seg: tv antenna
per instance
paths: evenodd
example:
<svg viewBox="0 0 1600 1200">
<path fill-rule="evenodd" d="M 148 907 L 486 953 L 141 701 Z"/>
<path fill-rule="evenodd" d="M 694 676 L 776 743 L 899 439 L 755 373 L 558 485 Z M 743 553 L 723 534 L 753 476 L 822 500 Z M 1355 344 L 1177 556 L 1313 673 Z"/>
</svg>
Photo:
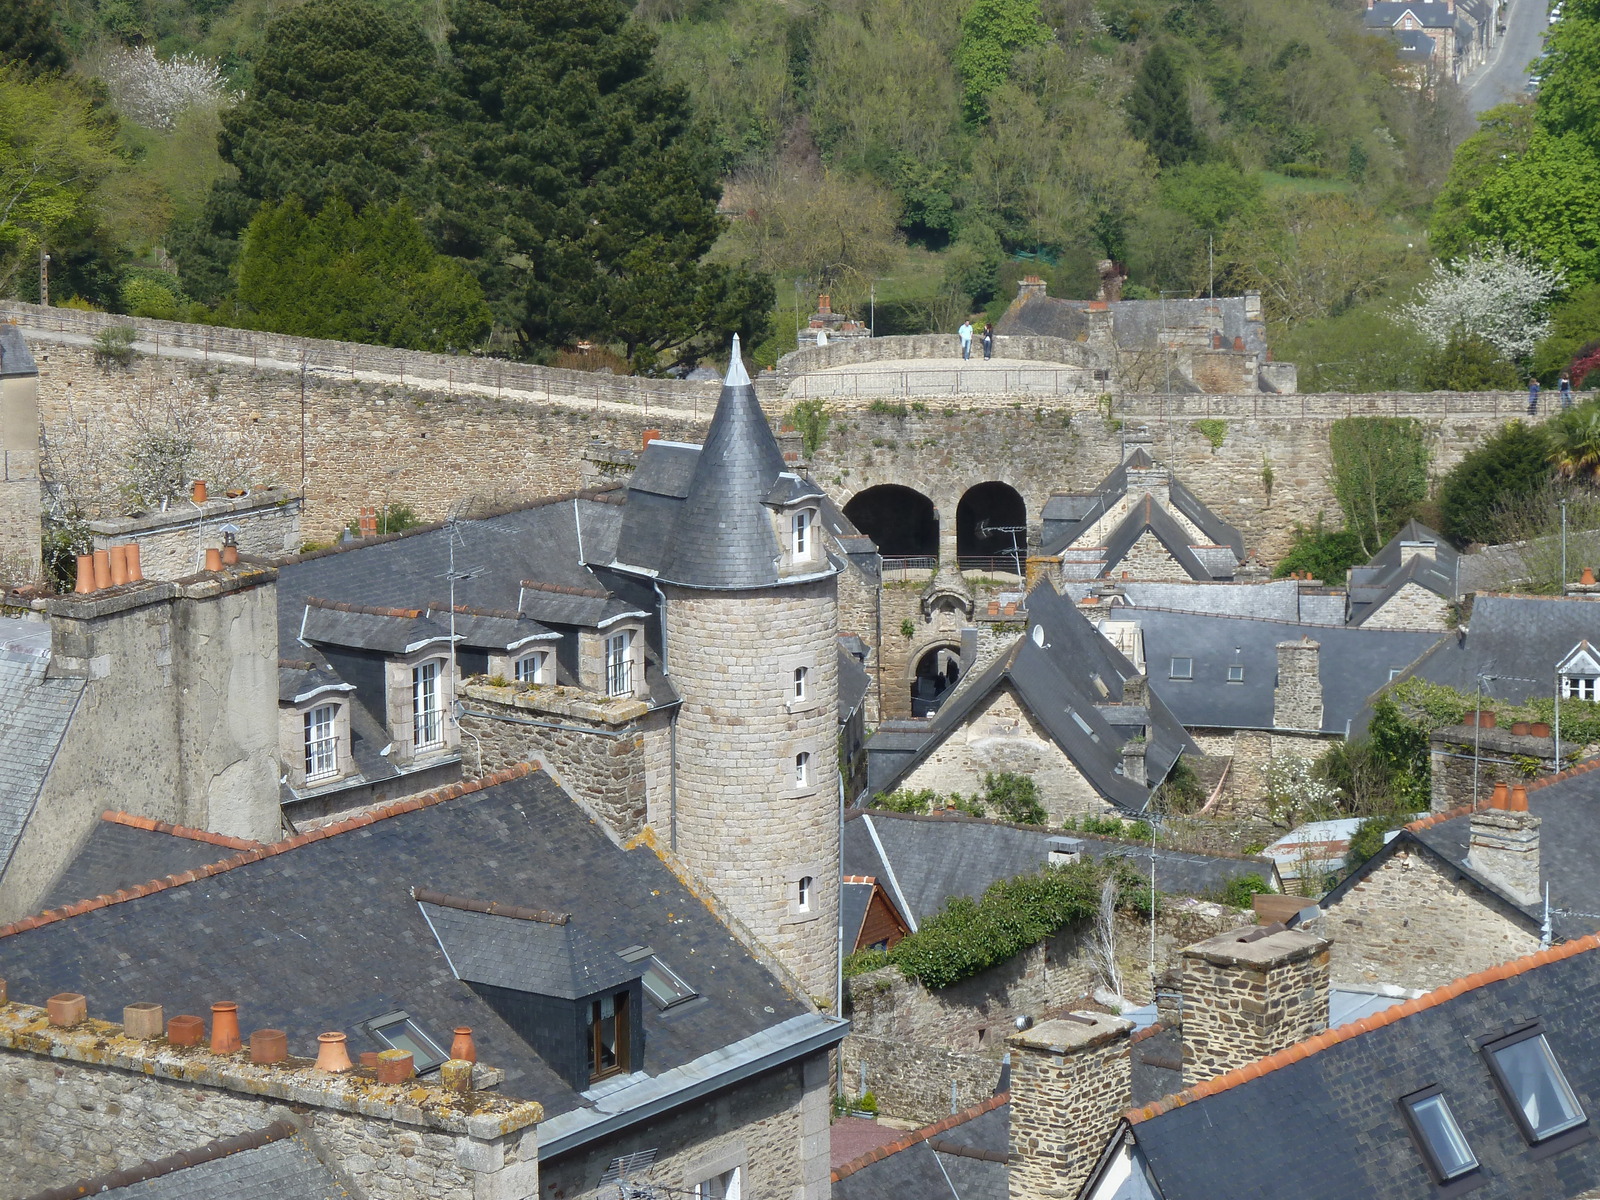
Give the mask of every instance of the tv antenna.
<svg viewBox="0 0 1600 1200">
<path fill-rule="evenodd" d="M 464 549 L 466 542 L 461 520 L 451 515 L 445 522 L 447 537 L 449 567 L 445 576 L 449 586 L 449 647 L 452 695 L 458 679 L 456 628 L 456 582 L 473 579 L 482 573 L 484 568 L 480 565 L 458 569 L 456 565 L 456 549 L 458 542 Z"/>
<path fill-rule="evenodd" d="M 1019 542 L 1018 534 L 1025 535 L 1028 531 L 1028 525 L 995 525 L 985 518 L 980 520 L 975 528 L 975 532 L 980 539 L 986 539 L 994 535 L 1010 534 L 1012 545 L 1009 555 L 1014 561 L 1017 575 L 1025 576 L 1024 566 L 1025 552 Z M 1006 553 L 996 557 L 1007 557 Z"/>
</svg>

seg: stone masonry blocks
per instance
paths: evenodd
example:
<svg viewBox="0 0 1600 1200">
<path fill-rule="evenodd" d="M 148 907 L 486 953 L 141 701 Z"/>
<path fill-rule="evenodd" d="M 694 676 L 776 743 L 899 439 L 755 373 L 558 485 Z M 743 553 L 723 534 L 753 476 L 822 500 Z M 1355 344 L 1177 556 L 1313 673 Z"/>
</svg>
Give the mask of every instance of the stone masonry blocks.
<svg viewBox="0 0 1600 1200">
<path fill-rule="evenodd" d="M 1251 1063 L 1323 1031 L 1327 1025 L 1330 956 L 1328 942 L 1303 931 L 1257 927 L 1230 931 L 1184 949 L 1182 963 L 1184 1080 L 1191 1085 Z"/>
<path fill-rule="evenodd" d="M 1087 1011 L 1047 1021 L 1012 1037 L 1010 1162 L 1010 1200 L 1067 1200 L 1076 1197 L 1120 1115 L 1131 1106 L 1130 1020 Z"/>
</svg>

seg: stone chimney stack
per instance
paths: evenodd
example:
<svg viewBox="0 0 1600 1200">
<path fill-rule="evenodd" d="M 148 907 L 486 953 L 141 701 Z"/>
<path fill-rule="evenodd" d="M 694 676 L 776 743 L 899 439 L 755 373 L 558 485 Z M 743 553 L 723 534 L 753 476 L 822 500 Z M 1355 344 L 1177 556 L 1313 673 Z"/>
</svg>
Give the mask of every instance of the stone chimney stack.
<svg viewBox="0 0 1600 1200">
<path fill-rule="evenodd" d="M 1030 275 L 1024 277 L 1018 284 L 1018 301 L 1025 303 L 1034 299 L 1044 299 L 1047 294 L 1047 285 L 1038 275 Z"/>
<path fill-rule="evenodd" d="M 1320 643 L 1304 637 L 1297 641 L 1277 643 L 1277 681 L 1274 693 L 1274 727 L 1281 730 L 1321 730 L 1324 718 L 1323 692 L 1320 677 Z"/>
<path fill-rule="evenodd" d="M 1274 925 L 1235 929 L 1182 950 L 1184 1082 L 1190 1086 L 1258 1060 L 1327 1029 L 1329 986 L 1329 942 L 1306 932 Z"/>
<path fill-rule="evenodd" d="M 1526 789 L 1519 784 L 1510 791 L 1509 808 L 1491 806 L 1474 812 L 1471 818 L 1468 866 L 1504 889 L 1519 905 L 1534 906 L 1542 900 L 1541 881 L 1540 818 L 1527 811 Z M 1490 804 L 1494 805 L 1504 790 L 1502 785 L 1496 788 Z"/>
<path fill-rule="evenodd" d="M 1149 702 L 1148 683 L 1148 674 L 1141 673 L 1129 677 L 1123 681 L 1122 703 L 1131 706 L 1147 706 Z"/>
<path fill-rule="evenodd" d="M 1148 785 L 1148 777 L 1146 761 L 1147 741 L 1128 741 L 1121 749 L 1121 759 L 1125 778 L 1141 785 Z"/>
<path fill-rule="evenodd" d="M 1009 1200 L 1071 1200 L 1076 1197 L 1123 1112 L 1132 1105 L 1130 1043 L 1131 1022 L 1118 1016 L 1075 1011 L 1009 1037 L 1011 1110 Z"/>
<path fill-rule="evenodd" d="M 1419 541 L 1402 541 L 1400 547 L 1402 565 L 1408 564 L 1412 559 L 1421 556 L 1431 561 L 1436 559 L 1436 544 L 1430 541 L 1417 540 Z"/>
</svg>

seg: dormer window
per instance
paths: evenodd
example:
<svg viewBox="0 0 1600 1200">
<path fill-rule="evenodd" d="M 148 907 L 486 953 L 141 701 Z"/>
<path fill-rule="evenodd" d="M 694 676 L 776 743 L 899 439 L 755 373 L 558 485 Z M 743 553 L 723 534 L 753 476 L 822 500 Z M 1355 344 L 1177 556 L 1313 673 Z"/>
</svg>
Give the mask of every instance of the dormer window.
<svg viewBox="0 0 1600 1200">
<path fill-rule="evenodd" d="M 1593 701 L 1600 698 L 1600 680 L 1593 676 L 1563 674 L 1561 681 L 1563 698 Z"/>
<path fill-rule="evenodd" d="M 304 713 L 304 766 L 306 783 L 310 783 L 334 777 L 338 774 L 338 744 L 337 729 L 338 705 L 328 704 L 315 707 Z"/>
<path fill-rule="evenodd" d="M 605 674 L 607 696 L 631 696 L 634 690 L 632 652 L 634 631 L 624 630 L 607 636 L 605 644 Z"/>
<path fill-rule="evenodd" d="M 413 746 L 417 752 L 441 747 L 444 742 L 443 710 L 440 683 L 441 660 L 433 659 L 418 664 L 412 669 L 413 733 Z"/>
<path fill-rule="evenodd" d="M 514 664 L 515 682 L 522 684 L 541 685 L 551 681 L 546 678 L 548 657 L 548 651 L 536 651 L 517 658 Z"/>
<path fill-rule="evenodd" d="M 816 539 L 814 527 L 816 514 L 815 509 L 801 509 L 791 514 L 791 541 L 793 558 L 798 561 L 807 560 L 813 556 Z"/>
<path fill-rule="evenodd" d="M 592 1001 L 590 1007 L 590 1080 L 594 1081 L 629 1070 L 628 1053 L 628 992 L 620 991 Z"/>
</svg>

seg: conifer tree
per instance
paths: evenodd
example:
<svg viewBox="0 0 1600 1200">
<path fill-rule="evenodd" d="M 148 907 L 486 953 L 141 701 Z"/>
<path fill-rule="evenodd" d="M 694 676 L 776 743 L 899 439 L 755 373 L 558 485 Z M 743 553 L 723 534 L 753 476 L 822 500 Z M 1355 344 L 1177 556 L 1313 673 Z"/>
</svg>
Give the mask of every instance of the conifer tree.
<svg viewBox="0 0 1600 1200">
<path fill-rule="evenodd" d="M 1165 47 L 1158 43 L 1146 55 L 1128 99 L 1128 108 L 1132 132 L 1149 147 L 1163 168 L 1174 166 L 1198 158 L 1200 148 L 1199 139 L 1194 127 L 1185 85 L 1179 67 Z"/>
</svg>

